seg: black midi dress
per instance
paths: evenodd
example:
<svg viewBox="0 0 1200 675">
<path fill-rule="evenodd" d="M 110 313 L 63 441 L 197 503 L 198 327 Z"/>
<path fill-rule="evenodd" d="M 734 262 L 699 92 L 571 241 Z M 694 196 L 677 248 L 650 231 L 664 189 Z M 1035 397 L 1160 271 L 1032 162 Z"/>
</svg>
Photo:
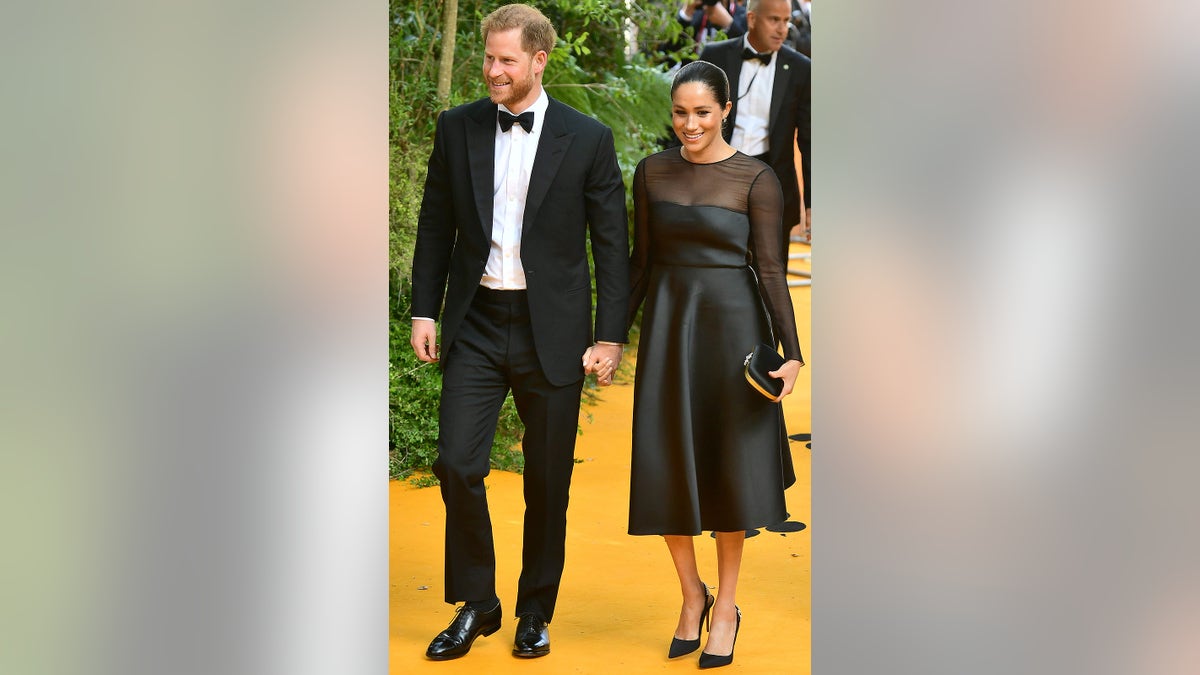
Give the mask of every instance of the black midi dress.
<svg viewBox="0 0 1200 675">
<path fill-rule="evenodd" d="M 786 262 L 779 257 L 783 249 L 782 192 L 771 167 L 740 152 L 712 164 L 692 164 L 675 148 L 644 158 L 634 176 L 635 231 L 631 267 L 630 321 L 644 302 L 636 368 L 629 525 L 629 534 L 697 535 L 704 531 L 737 531 L 785 521 L 784 489 L 796 482 L 781 407 L 752 389 L 744 378 L 743 359 L 757 343 L 782 344 L 785 358 L 802 360 L 786 277 Z"/>
</svg>

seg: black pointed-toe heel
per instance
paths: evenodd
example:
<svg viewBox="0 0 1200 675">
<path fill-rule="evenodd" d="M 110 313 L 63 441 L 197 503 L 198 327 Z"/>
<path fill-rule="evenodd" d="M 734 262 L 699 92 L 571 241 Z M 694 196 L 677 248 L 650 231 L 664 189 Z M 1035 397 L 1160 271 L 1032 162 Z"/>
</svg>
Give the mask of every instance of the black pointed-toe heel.
<svg viewBox="0 0 1200 675">
<path fill-rule="evenodd" d="M 673 637 L 669 650 L 668 658 L 672 659 L 692 653 L 699 649 L 701 645 L 700 634 L 695 640 L 684 640 Z M 702 582 L 700 582 L 705 593 L 705 606 L 699 621 L 697 630 L 699 634 L 702 628 L 710 621 L 709 613 L 715 603 L 715 598 L 709 593 L 706 585 Z"/>
<path fill-rule="evenodd" d="M 720 667 L 730 665 L 733 661 L 733 654 L 742 616 L 740 609 L 735 606 L 737 613 L 734 641 L 729 654 L 724 656 L 713 655 L 706 652 L 702 652 L 699 659 L 699 668 L 704 669 Z"/>
</svg>

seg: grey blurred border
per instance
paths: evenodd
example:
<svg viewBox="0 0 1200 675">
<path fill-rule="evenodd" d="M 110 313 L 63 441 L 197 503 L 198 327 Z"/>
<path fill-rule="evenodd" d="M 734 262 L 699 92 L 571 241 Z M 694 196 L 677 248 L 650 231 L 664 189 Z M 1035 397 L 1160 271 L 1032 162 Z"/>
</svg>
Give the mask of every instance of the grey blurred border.
<svg viewBox="0 0 1200 675">
<path fill-rule="evenodd" d="M 818 3 L 814 10 L 814 146 L 820 195 L 813 236 L 813 673 L 1200 673 L 1200 585 L 1197 578 L 1197 364 L 1196 257 L 1200 252 L 1195 203 L 1197 171 L 1197 9 L 1175 3 L 1013 2 Z"/>
<path fill-rule="evenodd" d="M 0 510 L 4 534 L 0 610 L 0 672 L 119 674 L 384 673 L 387 668 L 387 4 L 351 2 L 21 3 L 5 9 L 0 24 L 0 82 L 4 83 L 0 188 L 4 390 Z"/>
</svg>

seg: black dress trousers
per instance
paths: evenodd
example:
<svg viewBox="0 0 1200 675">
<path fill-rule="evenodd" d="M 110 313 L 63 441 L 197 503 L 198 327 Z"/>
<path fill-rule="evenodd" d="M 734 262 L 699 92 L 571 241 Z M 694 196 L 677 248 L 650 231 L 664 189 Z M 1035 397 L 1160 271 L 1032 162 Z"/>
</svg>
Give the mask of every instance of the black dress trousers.
<svg viewBox="0 0 1200 675">
<path fill-rule="evenodd" d="M 547 383 L 536 355 L 525 291 L 494 291 L 480 286 L 446 360 L 440 408 L 439 456 L 432 468 L 439 479 L 446 510 L 445 600 L 449 603 L 487 599 L 495 593 L 495 559 L 492 529 L 484 484 L 499 411 L 510 389 L 525 428 L 522 446 L 525 459 L 524 484 L 525 511 L 522 564 L 515 614 L 530 613 L 551 621 L 564 563 L 566 517 L 583 378 L 563 387 Z"/>
</svg>

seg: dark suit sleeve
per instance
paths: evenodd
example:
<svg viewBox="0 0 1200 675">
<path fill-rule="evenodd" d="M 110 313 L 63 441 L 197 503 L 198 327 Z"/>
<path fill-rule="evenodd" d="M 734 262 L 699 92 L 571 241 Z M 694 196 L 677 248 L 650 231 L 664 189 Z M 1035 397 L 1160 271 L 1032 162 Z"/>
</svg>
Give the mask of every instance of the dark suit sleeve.
<svg viewBox="0 0 1200 675">
<path fill-rule="evenodd" d="M 719 49 L 714 47 L 717 43 L 711 43 L 703 46 L 697 58 L 702 61 L 706 61 L 724 69 L 724 65 L 719 59 Z"/>
<path fill-rule="evenodd" d="M 803 202 L 805 208 L 811 208 L 811 182 L 810 177 L 811 155 L 811 63 L 806 57 L 802 57 L 806 74 L 799 95 L 796 136 L 798 149 L 802 155 L 801 162 L 801 167 L 803 190 Z"/>
<path fill-rule="evenodd" d="M 748 31 L 748 22 L 746 10 L 744 5 L 739 5 L 731 15 L 732 22 L 724 31 L 727 38 L 733 38 L 742 36 Z M 693 13 L 693 18 L 689 21 L 682 18 L 679 14 L 679 10 L 676 10 L 676 19 L 684 27 L 691 27 L 693 36 L 699 31 L 702 24 L 703 11 L 698 10 Z"/>
<path fill-rule="evenodd" d="M 412 281 L 412 315 L 438 319 L 442 308 L 451 256 L 456 235 L 451 190 L 451 180 L 446 159 L 446 124 L 444 114 L 439 116 L 436 127 L 434 146 L 429 159 L 422 204 L 418 219 L 417 239 L 413 258 Z"/>
<path fill-rule="evenodd" d="M 629 293 L 628 268 L 629 257 L 627 216 L 624 184 L 617 160 L 611 129 L 604 127 L 590 167 L 584 193 L 595 271 L 596 291 L 595 340 L 624 343 L 628 340 L 626 317 Z"/>
<path fill-rule="evenodd" d="M 725 31 L 727 38 L 734 38 L 743 36 L 748 31 L 748 22 L 746 9 L 744 4 L 737 6 L 732 16 L 732 23 Z"/>
<path fill-rule="evenodd" d="M 730 83 L 731 90 L 735 89 L 734 76 L 730 73 L 731 67 L 731 44 L 735 40 L 728 40 L 720 42 L 705 44 L 697 59 L 713 64 L 722 69 Z M 734 99 L 734 104 L 727 122 L 722 129 L 722 134 L 727 143 L 731 138 L 737 114 L 737 103 Z M 736 93 L 731 91 L 731 98 L 736 99 Z M 740 46 L 737 52 L 740 59 Z"/>
</svg>

